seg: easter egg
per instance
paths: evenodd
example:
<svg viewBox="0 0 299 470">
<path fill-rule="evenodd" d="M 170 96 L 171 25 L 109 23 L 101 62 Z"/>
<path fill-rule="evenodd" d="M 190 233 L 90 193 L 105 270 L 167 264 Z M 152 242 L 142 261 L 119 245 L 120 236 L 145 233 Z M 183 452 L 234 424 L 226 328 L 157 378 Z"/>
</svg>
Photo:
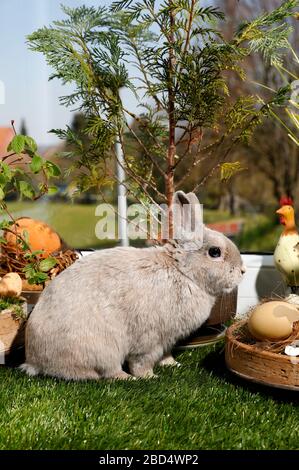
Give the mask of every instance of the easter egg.
<svg viewBox="0 0 299 470">
<path fill-rule="evenodd" d="M 287 338 L 292 332 L 294 322 L 299 320 L 299 310 L 293 305 L 284 301 L 269 301 L 256 307 L 251 314 L 248 320 L 248 328 L 253 337 L 259 340 L 267 340 L 278 341 Z"/>
</svg>

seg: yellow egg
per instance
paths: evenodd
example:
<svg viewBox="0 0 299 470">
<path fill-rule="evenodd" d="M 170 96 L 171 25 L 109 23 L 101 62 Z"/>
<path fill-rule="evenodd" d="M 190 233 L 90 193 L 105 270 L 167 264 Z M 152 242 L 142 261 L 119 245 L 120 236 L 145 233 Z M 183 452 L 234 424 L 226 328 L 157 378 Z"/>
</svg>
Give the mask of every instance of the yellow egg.
<svg viewBox="0 0 299 470">
<path fill-rule="evenodd" d="M 299 321 L 299 312 L 295 306 L 287 302 L 281 301 L 270 301 L 256 307 L 248 320 L 248 328 L 251 334 L 258 340 L 269 340 L 278 341 L 287 338 L 292 332 L 293 324 L 295 321 Z"/>
</svg>

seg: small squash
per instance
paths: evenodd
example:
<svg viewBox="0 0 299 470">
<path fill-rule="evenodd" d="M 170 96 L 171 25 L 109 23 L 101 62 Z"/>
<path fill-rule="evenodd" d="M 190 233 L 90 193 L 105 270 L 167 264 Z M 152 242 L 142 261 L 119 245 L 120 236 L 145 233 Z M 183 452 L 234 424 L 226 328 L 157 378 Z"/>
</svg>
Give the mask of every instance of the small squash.
<svg viewBox="0 0 299 470">
<path fill-rule="evenodd" d="M 16 235 L 11 232 L 15 232 L 23 237 L 25 231 L 28 235 L 28 243 L 32 251 L 37 251 L 42 250 L 43 252 L 42 257 L 46 258 L 54 252 L 62 250 L 62 241 L 58 234 L 47 224 L 44 222 L 30 218 L 23 217 L 16 220 L 16 223 L 10 227 L 10 232 L 6 232 L 5 235 L 8 247 L 16 247 Z"/>
</svg>

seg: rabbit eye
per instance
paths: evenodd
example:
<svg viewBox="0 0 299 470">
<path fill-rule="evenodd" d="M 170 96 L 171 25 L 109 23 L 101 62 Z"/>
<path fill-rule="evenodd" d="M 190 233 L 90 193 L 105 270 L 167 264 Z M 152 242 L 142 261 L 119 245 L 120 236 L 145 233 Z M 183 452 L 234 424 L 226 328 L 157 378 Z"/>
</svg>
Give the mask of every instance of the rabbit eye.
<svg viewBox="0 0 299 470">
<path fill-rule="evenodd" d="M 218 258 L 221 257 L 221 249 L 218 247 L 211 247 L 208 252 L 210 257 L 214 258 Z"/>
</svg>

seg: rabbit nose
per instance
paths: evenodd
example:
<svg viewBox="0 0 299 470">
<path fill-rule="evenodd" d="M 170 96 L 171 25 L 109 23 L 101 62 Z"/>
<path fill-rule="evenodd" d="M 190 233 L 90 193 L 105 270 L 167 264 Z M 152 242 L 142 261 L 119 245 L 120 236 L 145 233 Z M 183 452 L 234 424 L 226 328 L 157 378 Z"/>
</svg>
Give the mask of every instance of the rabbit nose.
<svg viewBox="0 0 299 470">
<path fill-rule="evenodd" d="M 241 267 L 241 271 L 242 275 L 244 275 L 246 271 L 246 266 L 243 264 Z"/>
</svg>

